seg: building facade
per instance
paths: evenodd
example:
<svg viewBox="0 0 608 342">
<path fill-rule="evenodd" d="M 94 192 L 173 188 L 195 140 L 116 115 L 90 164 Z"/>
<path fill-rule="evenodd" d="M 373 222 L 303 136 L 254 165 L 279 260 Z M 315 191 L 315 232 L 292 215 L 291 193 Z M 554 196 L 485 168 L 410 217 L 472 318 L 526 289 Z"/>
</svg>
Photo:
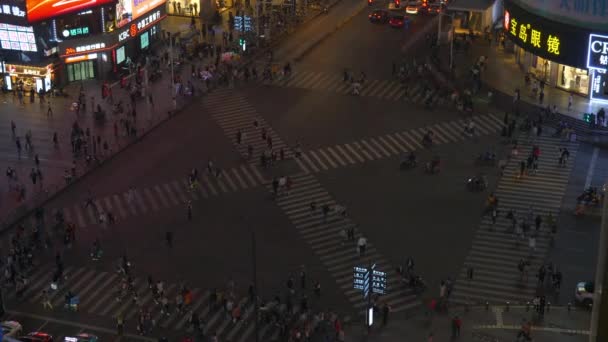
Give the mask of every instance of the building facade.
<svg viewBox="0 0 608 342">
<path fill-rule="evenodd" d="M 51 0 L 2 0 L 0 7 L 0 43 L 2 47 L 0 58 L 0 70 L 2 74 L 2 87 L 12 91 L 16 84 L 28 91 L 33 87 L 37 91 L 48 91 L 54 86 L 90 79 L 116 79 L 123 73 L 127 72 L 129 63 L 136 60 L 150 49 L 154 42 L 161 39 L 160 23 L 166 16 L 165 0 L 98 0 L 93 2 L 77 0 L 73 1 Z"/>
<path fill-rule="evenodd" d="M 594 101 L 608 101 L 608 48 L 604 49 L 603 43 L 608 35 L 608 1 L 600 0 L 578 2 L 570 0 L 504 0 L 504 32 L 508 42 L 507 48 L 512 50 L 515 55 L 515 59 L 523 68 L 527 72 L 550 86 L 589 98 Z M 593 63 L 588 59 L 593 58 Z"/>
</svg>

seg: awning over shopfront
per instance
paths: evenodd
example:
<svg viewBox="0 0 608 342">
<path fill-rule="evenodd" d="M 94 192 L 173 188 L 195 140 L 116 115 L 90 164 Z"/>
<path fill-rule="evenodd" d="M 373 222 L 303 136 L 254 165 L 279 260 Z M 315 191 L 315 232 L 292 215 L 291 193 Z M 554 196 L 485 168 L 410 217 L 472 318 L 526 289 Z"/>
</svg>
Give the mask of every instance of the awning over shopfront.
<svg viewBox="0 0 608 342">
<path fill-rule="evenodd" d="M 488 10 L 492 6 L 493 6 L 496 0 L 454 0 L 448 5 L 448 10 L 453 11 L 463 11 L 478 12 L 482 12 Z"/>
</svg>

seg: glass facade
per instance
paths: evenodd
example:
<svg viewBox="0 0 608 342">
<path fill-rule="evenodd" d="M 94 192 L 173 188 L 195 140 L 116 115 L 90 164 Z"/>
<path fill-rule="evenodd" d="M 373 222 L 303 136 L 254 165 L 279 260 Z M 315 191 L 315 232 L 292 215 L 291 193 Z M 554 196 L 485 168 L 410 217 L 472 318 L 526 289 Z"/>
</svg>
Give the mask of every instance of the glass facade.
<svg viewBox="0 0 608 342">
<path fill-rule="evenodd" d="M 96 67 L 95 65 L 96 61 L 92 60 L 85 61 L 79 62 L 68 64 L 67 63 L 68 82 L 78 81 L 82 80 L 91 79 L 95 79 L 95 73 Z"/>
</svg>

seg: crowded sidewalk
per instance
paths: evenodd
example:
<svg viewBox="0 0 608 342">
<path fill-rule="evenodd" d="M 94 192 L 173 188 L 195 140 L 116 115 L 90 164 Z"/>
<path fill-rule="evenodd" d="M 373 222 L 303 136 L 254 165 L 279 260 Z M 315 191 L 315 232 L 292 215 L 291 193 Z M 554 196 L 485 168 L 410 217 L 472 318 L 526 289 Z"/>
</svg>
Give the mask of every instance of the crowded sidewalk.
<svg viewBox="0 0 608 342">
<path fill-rule="evenodd" d="M 174 47 L 173 53 L 174 59 L 183 61 L 174 71 L 176 78 L 184 80 L 185 95 L 176 97 L 175 102 L 171 96 L 171 73 L 167 57 L 169 53 L 168 42 L 162 42 L 157 46 L 149 60 L 150 64 L 161 65 L 159 77 L 153 81 L 142 82 L 143 86 L 136 86 L 136 77 L 142 81 L 146 72 L 134 72 L 122 82 L 106 82 L 105 86 L 110 89 L 112 100 L 102 94 L 103 81 L 89 80 L 70 84 L 62 90 L 65 95 L 45 96 L 41 98 L 37 95 L 31 98 L 28 93 L 20 96 L 12 92 L 0 95 L 4 120 L 0 123 L 0 128 L 4 130 L 3 157 L 0 161 L 0 167 L 5 171 L 6 179 L 0 186 L 0 216 L 6 224 L 10 224 L 76 179 L 133 142 L 189 102 L 192 88 L 205 89 L 202 84 L 191 81 L 193 64 L 185 63 L 184 52 L 179 46 Z M 183 31 L 183 24 L 191 22 L 189 18 L 176 18 L 162 28 L 172 32 Z M 210 54 L 195 61 L 199 67 L 212 63 L 216 57 Z M 212 38 L 209 34 L 205 41 L 210 44 L 221 44 L 222 34 Z M 105 114 L 95 115 L 100 110 Z"/>
<path fill-rule="evenodd" d="M 547 85 L 543 87 L 543 100 L 539 98 L 541 83 L 532 78 L 527 82 L 526 73 L 516 62 L 514 53 L 505 50 L 502 44 L 498 44 L 494 39 L 489 41 L 483 37 L 477 36 L 472 39 L 457 39 L 454 44 L 453 53 L 453 68 L 451 78 L 460 89 L 471 89 L 473 67 L 478 65 L 481 59 L 483 66 L 479 73 L 483 86 L 477 97 L 487 99 L 489 91 L 504 94 L 509 97 L 514 98 L 516 89 L 520 89 L 520 100 L 527 104 L 544 108 L 556 106 L 556 112 L 582 121 L 584 113 L 596 113 L 605 106 L 599 103 L 593 103 L 588 98 L 578 95 Z M 450 48 L 449 43 L 441 46 L 439 55 L 441 62 L 441 68 L 447 75 L 449 68 L 449 62 Z M 535 93 L 533 84 L 537 84 Z"/>
</svg>

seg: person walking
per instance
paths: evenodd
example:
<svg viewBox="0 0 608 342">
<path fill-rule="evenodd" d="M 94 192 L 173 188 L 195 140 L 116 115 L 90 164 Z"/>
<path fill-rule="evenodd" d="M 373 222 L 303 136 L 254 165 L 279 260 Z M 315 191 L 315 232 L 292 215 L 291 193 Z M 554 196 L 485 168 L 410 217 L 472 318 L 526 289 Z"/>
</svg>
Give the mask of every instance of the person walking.
<svg viewBox="0 0 608 342">
<path fill-rule="evenodd" d="M 390 306 L 386 303 L 383 305 L 382 312 L 382 325 L 385 326 L 386 326 L 388 322 L 389 314 L 391 310 Z"/>
<path fill-rule="evenodd" d="M 365 255 L 367 241 L 365 237 L 363 236 L 361 236 L 358 240 L 357 244 L 359 253 L 359 256 L 362 257 Z"/>
<path fill-rule="evenodd" d="M 192 205 L 191 201 L 188 201 L 187 204 L 187 217 L 188 221 L 192 221 L 193 214 L 192 213 Z"/>
<path fill-rule="evenodd" d="M 47 115 L 48 117 L 52 117 L 53 115 L 53 111 L 51 106 L 51 102 L 49 100 L 48 102 L 48 106 Z"/>
<path fill-rule="evenodd" d="M 452 320 L 452 338 L 457 338 L 460 336 L 460 332 L 462 324 L 462 323 L 461 319 L 457 316 L 455 316 Z"/>
<path fill-rule="evenodd" d="M 42 298 L 41 302 L 42 302 L 43 309 L 47 309 L 47 308 L 51 310 L 53 309 L 53 305 L 51 303 L 50 298 L 48 292 L 49 291 L 45 289 L 42 293 Z"/>
</svg>

